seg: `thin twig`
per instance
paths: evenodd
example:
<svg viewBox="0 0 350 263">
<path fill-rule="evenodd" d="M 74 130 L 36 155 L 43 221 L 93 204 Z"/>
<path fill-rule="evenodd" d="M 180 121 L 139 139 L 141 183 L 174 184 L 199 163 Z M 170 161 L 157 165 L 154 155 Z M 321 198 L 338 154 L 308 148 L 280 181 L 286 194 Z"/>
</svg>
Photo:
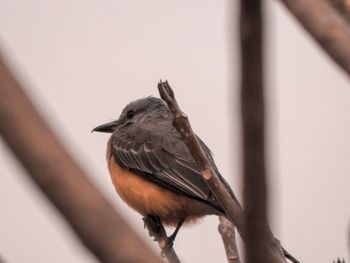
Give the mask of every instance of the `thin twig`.
<svg viewBox="0 0 350 263">
<path fill-rule="evenodd" d="M 331 5 L 330 3 L 324 0 L 280 0 L 299 21 L 302 25 L 331 58 L 350 76 L 350 29 L 347 23 Z"/>
<path fill-rule="evenodd" d="M 161 262 L 160 258 L 140 239 L 126 222 L 91 182 L 83 171 L 66 151 L 32 104 L 19 84 L 0 57 L 0 133 L 6 143 L 27 171 L 29 178 L 31 178 L 67 221 L 85 246 L 102 262 Z"/>
<path fill-rule="evenodd" d="M 240 263 L 240 260 L 236 241 L 235 232 L 235 228 L 233 224 L 224 217 L 220 216 L 219 218 L 220 222 L 218 229 L 219 232 L 221 236 L 224 246 L 228 263 Z"/>
<path fill-rule="evenodd" d="M 181 263 L 173 247 L 168 247 L 167 244 L 168 237 L 163 225 L 161 224 L 155 224 L 153 220 L 148 217 L 143 218 L 143 219 L 145 226 L 148 230 L 149 231 L 149 235 L 154 238 L 154 241 L 157 241 L 159 246 L 161 250 L 161 256 L 166 257 L 169 263 Z"/>
</svg>

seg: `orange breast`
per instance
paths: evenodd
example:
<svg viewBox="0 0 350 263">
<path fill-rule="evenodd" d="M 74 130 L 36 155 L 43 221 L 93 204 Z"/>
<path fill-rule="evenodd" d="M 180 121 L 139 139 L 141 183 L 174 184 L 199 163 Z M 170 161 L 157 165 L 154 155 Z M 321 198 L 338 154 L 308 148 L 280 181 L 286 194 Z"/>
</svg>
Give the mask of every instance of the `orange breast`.
<svg viewBox="0 0 350 263">
<path fill-rule="evenodd" d="M 108 163 L 109 171 L 116 190 L 122 199 L 124 201 L 131 207 L 144 216 L 151 214 L 159 216 L 163 224 L 176 226 L 176 225 L 181 218 L 186 218 L 187 223 L 193 221 L 197 218 L 207 214 L 217 214 L 217 212 L 211 207 L 204 203 L 180 195 L 161 187 L 142 178 L 123 168 L 116 164 L 112 156 L 110 156 Z"/>
<path fill-rule="evenodd" d="M 181 211 L 181 202 L 178 201 L 178 196 L 174 193 L 171 192 L 143 179 L 141 177 L 134 174 L 129 171 L 122 168 L 114 162 L 113 157 L 111 157 L 109 163 L 109 169 L 112 180 L 116 190 L 122 199 L 131 207 L 144 216 L 149 214 L 158 215 L 164 217 L 168 217 L 176 211 Z"/>
</svg>

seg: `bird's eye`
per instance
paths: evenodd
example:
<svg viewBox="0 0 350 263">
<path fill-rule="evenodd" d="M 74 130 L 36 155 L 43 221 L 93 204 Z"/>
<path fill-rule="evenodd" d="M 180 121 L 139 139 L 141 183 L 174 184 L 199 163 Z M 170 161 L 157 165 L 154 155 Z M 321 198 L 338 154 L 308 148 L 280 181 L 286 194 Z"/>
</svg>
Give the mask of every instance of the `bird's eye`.
<svg viewBox="0 0 350 263">
<path fill-rule="evenodd" d="M 127 112 L 127 118 L 130 119 L 134 117 L 135 115 L 135 111 L 131 110 Z"/>
</svg>

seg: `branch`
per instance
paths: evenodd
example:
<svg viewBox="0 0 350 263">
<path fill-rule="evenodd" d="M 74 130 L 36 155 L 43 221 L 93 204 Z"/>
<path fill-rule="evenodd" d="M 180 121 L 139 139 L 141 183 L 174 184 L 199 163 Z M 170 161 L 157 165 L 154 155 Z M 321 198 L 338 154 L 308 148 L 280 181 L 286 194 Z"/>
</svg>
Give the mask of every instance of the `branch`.
<svg viewBox="0 0 350 263">
<path fill-rule="evenodd" d="M 243 147 L 243 194 L 245 213 L 245 229 L 247 236 L 245 244 L 245 255 L 247 263 L 256 262 L 280 262 L 274 261 L 269 248 L 272 238 L 267 225 L 267 192 L 265 168 L 264 141 L 264 109 L 263 86 L 263 45 L 262 41 L 263 35 L 262 5 L 260 0 L 241 0 L 240 24 L 241 48 L 241 103 Z"/>
<path fill-rule="evenodd" d="M 279 241 L 275 239 L 267 223 L 267 193 L 264 140 L 265 139 L 264 106 L 264 97 L 263 86 L 264 82 L 263 61 L 263 8 L 260 0 L 241 0 L 240 21 L 241 61 L 241 105 L 243 148 L 243 190 L 245 225 L 245 257 L 247 263 L 264 262 L 268 263 L 275 262 L 286 262 L 283 251 Z"/>
<path fill-rule="evenodd" d="M 312 36 L 324 50 L 349 76 L 350 74 L 350 29 L 345 20 L 341 18 L 337 11 L 328 3 L 324 0 L 281 0 L 289 10 L 299 21 L 302 25 Z"/>
<path fill-rule="evenodd" d="M 220 222 L 218 229 L 219 232 L 223 241 L 225 249 L 228 262 L 229 263 L 240 263 L 239 255 L 235 236 L 235 228 L 233 224 L 224 217 L 220 216 L 219 218 Z"/>
<path fill-rule="evenodd" d="M 118 214 L 112 206 L 90 181 L 87 176 L 63 147 L 30 101 L 21 87 L 0 57 L 0 133 L 6 143 L 27 171 L 28 175 L 52 203 L 67 221 L 84 245 L 102 262 L 144 262 L 146 258 L 148 262 L 161 262 L 160 258 L 153 253 L 135 233 L 122 217 Z"/>
<path fill-rule="evenodd" d="M 158 89 L 161 97 L 167 104 L 173 115 L 173 124 L 176 129 L 182 136 L 184 141 L 202 172 L 201 173 L 202 178 L 208 183 L 208 185 L 224 209 L 226 217 L 230 218 L 230 221 L 234 223 L 243 238 L 245 236 L 243 222 L 242 210 L 233 192 L 231 194 L 229 191 L 224 185 L 216 173 L 198 141 L 190 125 L 187 115 L 183 112 L 181 110 L 177 102 L 173 91 L 166 80 L 166 82 L 159 81 L 158 85 Z"/>
<path fill-rule="evenodd" d="M 329 0 L 330 2 L 336 9 L 346 20 L 348 23 L 349 25 L 350 21 L 350 1 L 348 0 Z"/>
<path fill-rule="evenodd" d="M 169 263 L 181 263 L 173 247 L 171 247 L 167 246 L 167 242 L 168 238 L 167 234 L 163 226 L 160 222 L 156 223 L 151 217 L 145 217 L 143 219 L 145 226 L 148 230 L 149 231 L 149 235 L 154 238 L 154 241 L 157 241 L 159 246 L 161 250 L 161 256 L 166 257 Z"/>
<path fill-rule="evenodd" d="M 191 127 L 186 114 L 181 111 L 177 102 L 173 91 L 166 80 L 166 82 L 159 81 L 158 85 L 158 89 L 161 97 L 167 104 L 173 115 L 173 124 L 176 129 L 182 136 L 185 143 L 189 149 L 197 164 L 202 171 L 201 174 L 202 178 L 208 183 L 208 185 L 217 199 L 223 207 L 225 212 L 225 216 L 235 225 L 243 240 L 246 241 L 247 237 L 246 229 L 244 227 L 243 212 L 233 192 L 231 194 L 218 177 L 206 156 L 205 155 Z M 283 249 L 280 245 L 280 242 L 274 238 L 268 227 L 266 228 L 270 238 L 268 249 L 273 256 L 275 261 L 269 261 L 272 262 L 285 262 L 285 259 L 283 255 Z"/>
<path fill-rule="evenodd" d="M 187 115 L 181 111 L 177 102 L 173 91 L 166 80 L 166 82 L 159 81 L 158 85 L 158 89 L 161 97 L 167 104 L 173 115 L 173 124 L 176 129 L 182 136 L 184 141 L 202 172 L 201 173 L 202 178 L 208 183 L 208 185 L 220 203 L 223 207 L 225 214 L 235 225 L 242 236 L 244 236 L 243 227 L 242 211 L 238 203 L 233 199 L 235 199 L 224 185 L 219 178 L 205 154 L 198 141 L 190 125 Z"/>
</svg>

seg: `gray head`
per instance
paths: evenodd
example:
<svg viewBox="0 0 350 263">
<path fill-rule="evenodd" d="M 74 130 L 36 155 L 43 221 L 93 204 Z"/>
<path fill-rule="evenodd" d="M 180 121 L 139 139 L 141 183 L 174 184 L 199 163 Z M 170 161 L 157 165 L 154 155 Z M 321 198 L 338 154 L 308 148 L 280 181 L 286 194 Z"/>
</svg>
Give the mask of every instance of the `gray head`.
<svg viewBox="0 0 350 263">
<path fill-rule="evenodd" d="M 137 100 L 130 103 L 124 108 L 120 116 L 117 120 L 98 126 L 91 131 L 95 131 L 108 133 L 112 133 L 118 127 L 122 125 L 128 125 L 134 123 L 145 123 L 151 121 L 155 119 L 164 118 L 170 118 L 171 116 L 168 108 L 166 104 L 161 99 L 153 97 L 149 97 Z"/>
</svg>

